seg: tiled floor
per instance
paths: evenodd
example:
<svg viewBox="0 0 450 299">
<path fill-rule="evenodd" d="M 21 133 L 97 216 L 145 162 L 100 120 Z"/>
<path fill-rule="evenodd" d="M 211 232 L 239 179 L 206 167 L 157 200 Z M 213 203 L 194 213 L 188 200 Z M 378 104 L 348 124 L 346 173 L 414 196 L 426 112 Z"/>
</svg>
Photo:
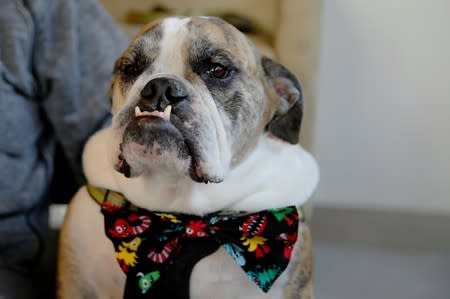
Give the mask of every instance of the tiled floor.
<svg viewBox="0 0 450 299">
<path fill-rule="evenodd" d="M 312 226 L 313 230 L 315 263 L 315 290 L 317 299 L 378 299 L 382 298 L 395 299 L 450 299 L 450 218 L 439 216 L 422 216 L 409 214 L 368 212 L 352 210 L 340 211 L 329 209 L 315 209 Z"/>
</svg>

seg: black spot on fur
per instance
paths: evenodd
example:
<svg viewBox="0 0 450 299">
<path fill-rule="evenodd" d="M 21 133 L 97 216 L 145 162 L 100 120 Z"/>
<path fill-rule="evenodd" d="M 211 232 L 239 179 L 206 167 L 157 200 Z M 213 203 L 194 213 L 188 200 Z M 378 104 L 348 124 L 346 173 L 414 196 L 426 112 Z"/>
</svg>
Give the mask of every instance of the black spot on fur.
<svg viewBox="0 0 450 299">
<path fill-rule="evenodd" d="M 210 87 L 226 88 L 230 84 L 234 77 L 238 75 L 240 71 L 239 70 L 236 63 L 232 58 L 231 53 L 228 53 L 226 49 L 219 48 L 206 38 L 200 38 L 192 41 L 192 43 L 189 48 L 188 64 L 194 73 L 200 76 L 207 86 Z M 229 73 L 227 77 L 223 79 L 218 79 L 213 77 L 208 74 L 208 70 L 215 64 L 219 64 L 228 69 Z"/>
<path fill-rule="evenodd" d="M 157 57 L 160 49 L 159 47 L 159 43 L 162 38 L 162 27 L 158 24 L 150 30 L 144 33 L 143 36 L 136 40 L 124 54 L 116 62 L 114 68 L 114 74 L 120 77 L 120 89 L 123 95 L 128 89 L 144 71 L 151 72 L 152 70 L 152 64 Z"/>
<path fill-rule="evenodd" d="M 289 106 L 288 109 L 281 114 L 276 113 L 272 120 L 267 124 L 266 129 L 279 138 L 289 143 L 294 144 L 298 143 L 301 124 L 303 113 L 303 98 L 301 86 L 295 75 L 282 65 L 264 56 L 261 61 L 266 77 L 271 84 L 273 89 L 279 96 L 281 105 Z M 275 86 L 277 81 L 283 83 L 278 88 Z"/>
<path fill-rule="evenodd" d="M 239 91 L 235 91 L 232 95 L 232 96 L 225 100 L 223 104 L 224 111 L 230 116 L 230 118 L 233 122 L 237 120 L 240 113 L 242 114 L 243 113 L 242 109 L 243 107 L 242 103 L 243 99 L 243 94 Z"/>
</svg>

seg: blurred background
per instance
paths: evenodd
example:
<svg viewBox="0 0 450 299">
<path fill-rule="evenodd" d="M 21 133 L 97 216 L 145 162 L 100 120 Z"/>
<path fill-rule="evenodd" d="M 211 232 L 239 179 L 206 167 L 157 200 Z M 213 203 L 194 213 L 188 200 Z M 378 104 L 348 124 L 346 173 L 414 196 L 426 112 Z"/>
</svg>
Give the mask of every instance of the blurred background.
<svg viewBox="0 0 450 299">
<path fill-rule="evenodd" d="M 319 162 L 322 174 L 321 183 L 315 197 L 315 203 L 319 206 L 371 208 L 402 211 L 450 214 L 450 140 L 449 136 L 450 122 L 450 36 L 447 31 L 450 27 L 450 2 L 443 0 L 422 1 L 418 0 L 377 1 L 359 0 L 245 0 L 215 1 L 193 0 L 181 1 L 99 0 L 132 37 L 144 21 L 166 14 L 213 14 L 227 17 L 231 13 L 247 18 L 247 23 L 237 21 L 253 30 L 251 35 L 262 48 L 290 68 L 300 79 L 306 94 L 306 114 L 301 136 L 302 145 L 313 152 Z"/>
<path fill-rule="evenodd" d="M 142 24 L 159 16 L 170 14 L 216 15 L 226 18 L 248 33 L 263 52 L 278 59 L 299 77 L 304 88 L 306 109 L 300 142 L 317 158 L 321 171 L 321 181 L 313 199 L 312 229 L 314 241 L 316 297 L 320 299 L 359 298 L 450 298 L 450 161 L 450 2 L 446 0 L 377 0 L 244 0 L 215 1 L 189 0 L 148 1 L 136 0 L 99 0 L 131 38 Z"/>
</svg>

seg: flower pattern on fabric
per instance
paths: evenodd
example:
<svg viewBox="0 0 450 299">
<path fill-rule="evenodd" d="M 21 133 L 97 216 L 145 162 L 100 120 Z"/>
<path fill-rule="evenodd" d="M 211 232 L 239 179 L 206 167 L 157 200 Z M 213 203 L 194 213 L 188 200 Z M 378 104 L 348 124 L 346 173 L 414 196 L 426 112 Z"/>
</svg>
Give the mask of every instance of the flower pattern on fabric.
<svg viewBox="0 0 450 299">
<path fill-rule="evenodd" d="M 260 235 L 264 233 L 268 221 L 267 219 L 267 215 L 263 214 L 254 214 L 249 216 L 248 216 L 244 222 L 239 228 L 243 233 L 243 235 L 240 239 L 243 245 L 248 247 L 248 252 L 255 252 L 255 256 L 258 258 L 262 258 L 266 254 L 270 252 L 270 248 L 264 244 L 268 240 Z"/>
<path fill-rule="evenodd" d="M 135 275 L 139 278 L 138 282 L 138 285 L 143 294 L 145 294 L 159 278 L 160 276 L 160 272 L 158 271 L 154 271 L 144 275 L 142 272 L 137 273 L 137 275 Z"/>
<path fill-rule="evenodd" d="M 151 221 L 150 217 L 146 216 L 140 216 L 135 214 L 131 214 L 127 217 L 130 222 L 127 221 L 122 218 L 116 219 L 112 228 L 109 228 L 109 233 L 115 238 L 121 238 L 138 235 L 147 229 L 150 225 Z M 130 223 L 133 221 L 139 221 L 139 224 L 131 225 Z"/>
<path fill-rule="evenodd" d="M 128 272 L 128 266 L 132 266 L 132 267 L 136 266 L 137 262 L 137 257 L 136 252 L 138 248 L 142 241 L 139 237 L 135 237 L 132 241 L 128 242 L 122 242 L 122 244 L 118 246 L 118 251 L 116 251 L 116 258 L 123 272 Z"/>
<path fill-rule="evenodd" d="M 254 271 L 248 271 L 247 274 L 249 278 L 259 286 L 263 290 L 271 286 L 273 282 L 282 272 L 281 268 L 273 265 L 268 267 L 264 268 L 260 265 L 257 265 Z"/>
<path fill-rule="evenodd" d="M 189 237 L 198 237 L 196 238 L 208 237 L 209 235 L 205 230 L 205 229 L 207 226 L 208 225 L 201 220 L 196 221 L 192 220 L 190 220 L 186 227 L 185 232 L 186 230 L 186 235 Z"/>
<path fill-rule="evenodd" d="M 258 258 L 262 258 L 266 254 L 270 252 L 270 248 L 264 244 L 268 240 L 265 238 L 260 236 L 256 236 L 248 238 L 245 235 L 241 237 L 241 240 L 243 240 L 243 244 L 244 246 L 248 246 L 247 250 L 249 251 L 247 252 L 255 252 L 255 256 Z"/>
<path fill-rule="evenodd" d="M 284 255 L 288 260 L 289 258 L 290 260 L 293 249 L 295 243 L 293 243 L 297 238 L 297 232 L 291 234 L 285 233 L 280 234 L 277 238 L 279 240 L 284 240 L 286 244 L 285 245 L 284 251 Z"/>
<path fill-rule="evenodd" d="M 176 238 L 172 240 L 165 243 L 164 247 L 159 251 L 155 249 L 150 250 L 148 255 L 147 256 L 149 259 L 158 264 L 160 264 L 166 262 L 169 256 L 176 247 L 178 243 L 178 238 Z"/>
<path fill-rule="evenodd" d="M 235 261 L 240 266 L 244 266 L 246 262 L 245 258 L 243 254 L 244 250 L 242 248 L 235 245 L 231 243 L 228 243 L 223 245 L 224 248 L 228 253 Z"/>
<path fill-rule="evenodd" d="M 106 195 L 101 207 L 105 222 L 105 233 L 114 245 L 117 260 L 121 268 L 127 275 L 125 298 L 152 298 L 158 294 L 163 294 L 180 283 L 189 286 L 185 271 L 190 271 L 199 259 L 212 253 L 221 245 L 255 284 L 265 292 L 269 291 L 275 281 L 286 268 L 290 260 L 293 247 L 297 240 L 298 222 L 303 220 L 296 207 L 266 210 L 255 213 L 219 212 L 203 216 L 189 215 L 180 213 L 154 212 L 138 208 L 127 202 L 109 201 Z M 180 270 L 180 265 L 185 265 L 186 261 L 179 263 L 178 259 L 182 256 L 192 256 L 193 264 Z M 183 291 L 186 295 L 182 298 L 189 298 L 189 289 Z M 206 245 L 208 252 L 200 253 Z M 179 277 L 176 271 L 184 271 Z M 177 281 L 173 286 L 172 281 Z"/>
</svg>

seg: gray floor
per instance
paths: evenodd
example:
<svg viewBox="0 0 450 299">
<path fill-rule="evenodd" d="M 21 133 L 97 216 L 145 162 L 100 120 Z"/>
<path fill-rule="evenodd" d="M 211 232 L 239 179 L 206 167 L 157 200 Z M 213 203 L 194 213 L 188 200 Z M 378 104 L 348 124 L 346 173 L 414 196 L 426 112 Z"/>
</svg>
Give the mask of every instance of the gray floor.
<svg viewBox="0 0 450 299">
<path fill-rule="evenodd" d="M 450 217 L 438 216 L 428 216 L 409 214 L 372 212 L 353 210 L 339 210 L 315 208 L 312 226 L 313 230 L 315 263 L 315 290 L 317 299 L 371 299 L 380 298 L 399 299 L 403 298 L 414 299 L 450 299 Z"/>
</svg>

